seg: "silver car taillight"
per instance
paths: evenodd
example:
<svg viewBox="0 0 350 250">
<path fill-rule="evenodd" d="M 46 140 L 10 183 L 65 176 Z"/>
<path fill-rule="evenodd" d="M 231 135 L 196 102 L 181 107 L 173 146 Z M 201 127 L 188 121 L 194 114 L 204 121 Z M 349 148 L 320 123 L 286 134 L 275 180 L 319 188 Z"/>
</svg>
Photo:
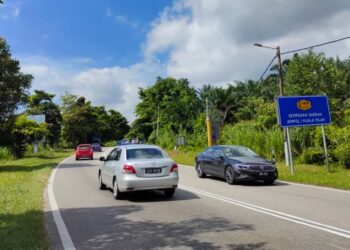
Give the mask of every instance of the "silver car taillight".
<svg viewBox="0 0 350 250">
<path fill-rule="evenodd" d="M 171 168 L 170 172 L 178 172 L 178 165 L 175 163 L 174 163 Z"/>
<path fill-rule="evenodd" d="M 126 174 L 136 174 L 135 168 L 131 165 L 127 165 L 127 164 L 123 166 L 123 173 Z"/>
</svg>

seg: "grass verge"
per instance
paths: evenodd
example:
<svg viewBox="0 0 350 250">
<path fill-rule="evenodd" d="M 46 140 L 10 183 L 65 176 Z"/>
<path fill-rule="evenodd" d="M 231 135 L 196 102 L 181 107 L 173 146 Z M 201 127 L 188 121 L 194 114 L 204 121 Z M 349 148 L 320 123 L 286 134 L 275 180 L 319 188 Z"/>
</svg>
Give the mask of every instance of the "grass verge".
<svg viewBox="0 0 350 250">
<path fill-rule="evenodd" d="M 43 192 L 46 186 L 48 178 L 51 172 L 51 169 L 68 156 L 72 154 L 72 151 L 53 151 L 48 154 L 40 154 L 37 156 L 30 155 L 21 159 L 8 161 L 0 161 L 0 241 L 1 249 L 49 249 L 48 240 L 44 224 L 43 201 Z"/>
<path fill-rule="evenodd" d="M 283 163 L 278 163 L 277 167 L 279 171 L 279 180 L 294 182 L 299 183 L 315 185 L 334 188 L 348 190 L 350 190 L 350 170 L 338 167 L 332 168 L 331 173 L 327 173 L 325 166 L 310 165 L 302 164 L 295 164 L 295 175 L 293 176 L 291 175 L 290 168 L 285 166 Z M 191 166 L 195 166 L 195 156 L 200 152 L 182 152 L 168 151 L 168 153 L 177 163 Z"/>
</svg>

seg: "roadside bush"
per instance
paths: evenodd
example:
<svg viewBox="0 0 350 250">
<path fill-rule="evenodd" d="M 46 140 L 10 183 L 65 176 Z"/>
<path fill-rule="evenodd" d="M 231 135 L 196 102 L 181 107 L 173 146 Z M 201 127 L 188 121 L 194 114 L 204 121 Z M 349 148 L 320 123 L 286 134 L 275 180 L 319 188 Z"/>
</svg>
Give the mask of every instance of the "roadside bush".
<svg viewBox="0 0 350 250">
<path fill-rule="evenodd" d="M 6 147 L 0 147 L 0 160 L 11 160 L 15 158 L 10 149 Z"/>
<path fill-rule="evenodd" d="M 54 155 L 54 149 L 48 146 L 44 147 L 43 144 L 40 143 L 38 147 L 38 153 L 36 154 L 34 154 L 34 146 L 32 144 L 28 145 L 26 149 L 25 156 L 45 156 L 50 157 Z"/>
<path fill-rule="evenodd" d="M 314 147 L 306 149 L 305 148 L 299 159 L 299 160 L 301 163 L 312 164 L 323 165 L 324 163 L 324 152 L 322 148 Z"/>
<path fill-rule="evenodd" d="M 348 144 L 342 144 L 334 150 L 334 155 L 338 161 L 341 166 L 347 169 L 350 169 L 350 143 L 346 143 Z"/>
</svg>

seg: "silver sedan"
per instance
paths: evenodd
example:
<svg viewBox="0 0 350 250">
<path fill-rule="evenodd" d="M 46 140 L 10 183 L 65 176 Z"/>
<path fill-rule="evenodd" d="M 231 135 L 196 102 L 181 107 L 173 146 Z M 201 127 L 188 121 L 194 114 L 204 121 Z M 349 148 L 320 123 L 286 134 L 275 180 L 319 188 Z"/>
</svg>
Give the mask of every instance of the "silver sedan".
<svg viewBox="0 0 350 250">
<path fill-rule="evenodd" d="M 99 188 L 102 190 L 108 187 L 112 188 L 115 199 L 121 199 L 124 193 L 139 190 L 163 190 L 166 197 L 170 198 L 173 196 L 178 185 L 179 176 L 178 175 L 178 166 L 168 155 L 164 150 L 157 146 L 136 144 L 130 144 L 116 147 L 109 153 L 107 157 L 101 157 L 100 159 L 103 163 L 100 167 L 98 172 L 99 182 Z"/>
</svg>

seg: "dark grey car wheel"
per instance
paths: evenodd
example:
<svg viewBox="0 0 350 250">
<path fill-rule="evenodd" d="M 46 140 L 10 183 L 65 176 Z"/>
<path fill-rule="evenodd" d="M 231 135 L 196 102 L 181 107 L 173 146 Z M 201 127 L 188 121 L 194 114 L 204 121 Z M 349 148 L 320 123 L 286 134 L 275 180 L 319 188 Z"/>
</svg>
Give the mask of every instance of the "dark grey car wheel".
<svg viewBox="0 0 350 250">
<path fill-rule="evenodd" d="M 204 171 L 203 170 L 202 163 L 200 162 L 198 162 L 196 166 L 196 168 L 197 174 L 199 178 L 203 178 L 207 176 L 206 175 Z"/>
<path fill-rule="evenodd" d="M 235 183 L 236 180 L 235 177 L 234 169 L 230 166 L 228 166 L 225 170 L 225 179 L 227 183 L 231 185 Z"/>
</svg>

